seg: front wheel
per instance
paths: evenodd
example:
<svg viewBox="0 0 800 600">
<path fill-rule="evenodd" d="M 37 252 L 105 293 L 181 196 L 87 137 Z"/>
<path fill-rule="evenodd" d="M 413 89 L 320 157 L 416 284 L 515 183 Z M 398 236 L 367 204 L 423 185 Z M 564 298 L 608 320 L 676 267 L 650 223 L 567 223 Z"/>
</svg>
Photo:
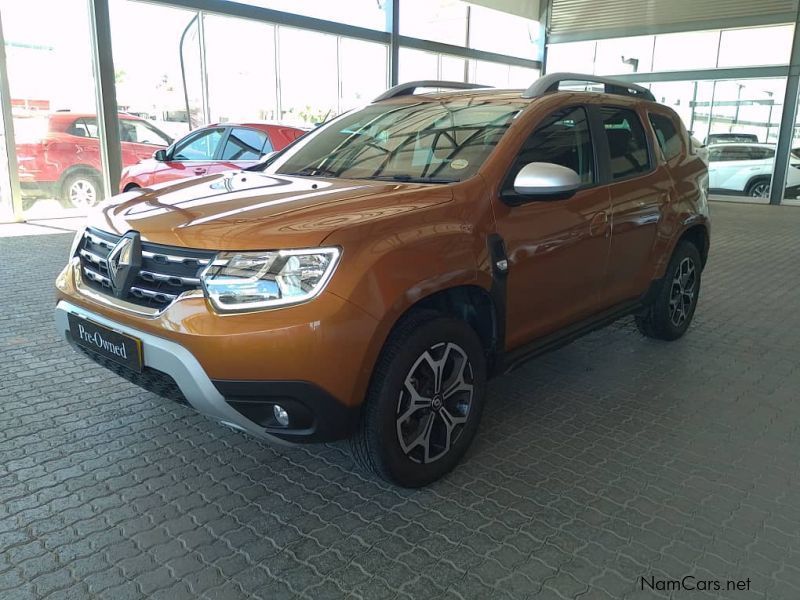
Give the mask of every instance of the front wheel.
<svg viewBox="0 0 800 600">
<path fill-rule="evenodd" d="M 62 204 L 66 207 L 71 207 L 86 210 L 98 204 L 102 198 L 102 186 L 99 176 L 87 171 L 81 171 L 68 175 L 63 183 L 61 196 Z"/>
<path fill-rule="evenodd" d="M 641 333 L 648 337 L 670 341 L 680 338 L 688 328 L 692 320 L 697 304 L 700 288 L 702 265 L 701 257 L 696 246 L 688 241 L 681 241 L 677 245 L 666 271 L 664 278 L 657 283 L 651 300 L 644 313 L 636 316 L 636 323 Z"/>
<path fill-rule="evenodd" d="M 350 442 L 354 455 L 361 466 L 389 481 L 405 487 L 421 487 L 439 479 L 458 463 L 476 434 L 482 411 L 485 396 L 486 364 L 482 346 L 476 333 L 468 324 L 460 320 L 425 311 L 407 316 L 391 335 L 382 351 L 374 372 L 362 414 L 359 430 Z"/>
</svg>

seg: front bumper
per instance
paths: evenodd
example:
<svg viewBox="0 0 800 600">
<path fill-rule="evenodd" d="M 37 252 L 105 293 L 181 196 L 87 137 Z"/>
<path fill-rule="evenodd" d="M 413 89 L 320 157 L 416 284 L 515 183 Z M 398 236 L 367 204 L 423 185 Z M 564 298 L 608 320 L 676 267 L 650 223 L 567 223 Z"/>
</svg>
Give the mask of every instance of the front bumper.
<svg viewBox="0 0 800 600">
<path fill-rule="evenodd" d="M 188 403 L 199 412 L 218 422 L 249 433 L 260 439 L 276 442 L 325 442 L 349 437 L 355 429 L 359 412 L 357 406 L 346 406 L 320 387 L 308 381 L 296 380 L 212 380 L 197 358 L 186 348 L 175 342 L 122 323 L 65 300 L 60 300 L 56 306 L 55 319 L 58 331 L 71 344 L 76 345 L 70 333 L 68 314 L 72 313 L 109 328 L 141 340 L 144 360 L 144 372 L 138 373 L 82 348 L 76 346 L 97 362 L 138 385 L 160 395 Z M 272 408 L 276 403 L 288 409 L 295 420 L 288 428 L 279 426 L 272 417 Z"/>
</svg>

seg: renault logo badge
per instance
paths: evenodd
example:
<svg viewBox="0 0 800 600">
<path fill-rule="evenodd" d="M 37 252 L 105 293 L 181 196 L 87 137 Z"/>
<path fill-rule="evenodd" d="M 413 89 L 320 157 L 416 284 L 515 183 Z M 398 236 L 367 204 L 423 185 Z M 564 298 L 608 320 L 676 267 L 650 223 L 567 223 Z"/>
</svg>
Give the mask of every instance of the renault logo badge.
<svg viewBox="0 0 800 600">
<path fill-rule="evenodd" d="M 132 231 L 125 234 L 111 251 L 107 258 L 108 271 L 113 293 L 117 298 L 125 298 L 133 282 L 140 271 L 142 258 L 140 233 Z"/>
</svg>

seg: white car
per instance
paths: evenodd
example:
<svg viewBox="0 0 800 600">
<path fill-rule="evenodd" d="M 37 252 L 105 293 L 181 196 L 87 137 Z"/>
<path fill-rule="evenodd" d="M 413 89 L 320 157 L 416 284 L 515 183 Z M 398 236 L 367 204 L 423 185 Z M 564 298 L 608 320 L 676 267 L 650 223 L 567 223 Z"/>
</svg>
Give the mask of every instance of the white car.
<svg viewBox="0 0 800 600">
<path fill-rule="evenodd" d="M 711 192 L 742 195 L 763 198 L 769 197 L 771 180 L 775 157 L 775 146 L 771 144 L 751 143 L 721 143 L 708 146 L 709 168 L 709 185 Z M 798 150 L 792 150 L 791 165 L 788 170 L 785 197 L 794 199 L 800 191 L 800 161 Z"/>
</svg>

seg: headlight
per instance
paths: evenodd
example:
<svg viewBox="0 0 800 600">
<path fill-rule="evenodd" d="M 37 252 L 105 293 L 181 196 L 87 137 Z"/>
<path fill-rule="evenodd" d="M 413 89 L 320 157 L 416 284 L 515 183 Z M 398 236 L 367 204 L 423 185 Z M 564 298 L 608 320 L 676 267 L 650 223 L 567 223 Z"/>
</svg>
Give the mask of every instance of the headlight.
<svg viewBox="0 0 800 600">
<path fill-rule="evenodd" d="M 324 288 L 338 263 L 340 252 L 338 248 L 316 248 L 312 249 L 254 252 L 224 252 L 217 255 L 215 259 L 201 274 L 201 280 L 206 295 L 218 312 L 239 312 L 263 309 L 305 302 L 317 296 Z"/>
</svg>

